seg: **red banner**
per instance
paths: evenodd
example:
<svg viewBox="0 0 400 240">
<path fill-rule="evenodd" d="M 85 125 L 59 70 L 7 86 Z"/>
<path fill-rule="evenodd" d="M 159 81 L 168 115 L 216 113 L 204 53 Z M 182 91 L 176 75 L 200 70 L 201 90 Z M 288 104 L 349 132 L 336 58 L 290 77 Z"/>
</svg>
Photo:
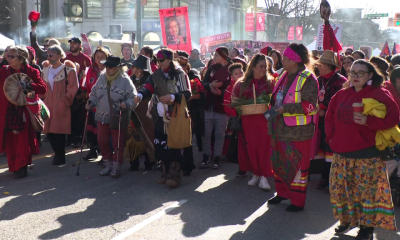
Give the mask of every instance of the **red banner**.
<svg viewBox="0 0 400 240">
<path fill-rule="evenodd" d="M 296 40 L 302 41 L 303 39 L 303 27 L 301 26 L 297 26 L 296 29 Z"/>
<path fill-rule="evenodd" d="M 291 41 L 294 40 L 295 34 L 294 26 L 290 26 L 292 27 L 289 27 L 288 33 L 287 40 Z"/>
<path fill-rule="evenodd" d="M 400 44 L 398 44 L 394 43 L 393 50 L 392 51 L 392 55 L 394 55 L 398 53 L 400 53 Z"/>
<path fill-rule="evenodd" d="M 175 50 L 181 50 L 185 51 L 189 53 L 192 49 L 190 30 L 188 15 L 188 7 L 177 7 L 179 8 L 160 9 L 159 12 L 162 33 L 163 39 L 163 44 L 169 48 Z"/>
<path fill-rule="evenodd" d="M 232 41 L 232 37 L 231 32 L 226 32 L 228 33 L 224 33 L 207 37 L 201 38 L 200 39 L 200 44 L 201 54 L 204 55 L 208 52 L 212 52 L 214 49 L 211 48 L 214 46 L 223 45 L 227 43 Z"/>
<path fill-rule="evenodd" d="M 246 13 L 245 27 L 245 31 L 248 32 L 253 32 L 254 30 L 254 20 L 253 13 Z"/>
<path fill-rule="evenodd" d="M 257 27 L 256 25 L 257 29 L 255 30 L 260 31 L 265 31 L 265 14 L 263 13 L 257 13 Z"/>
</svg>

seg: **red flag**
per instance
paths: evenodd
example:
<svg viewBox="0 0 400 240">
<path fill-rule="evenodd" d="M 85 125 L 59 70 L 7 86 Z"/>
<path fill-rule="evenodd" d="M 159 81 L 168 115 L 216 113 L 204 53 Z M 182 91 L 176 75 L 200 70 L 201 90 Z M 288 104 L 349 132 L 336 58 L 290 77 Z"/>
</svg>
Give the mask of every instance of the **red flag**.
<svg viewBox="0 0 400 240">
<path fill-rule="evenodd" d="M 342 48 L 335 35 L 335 32 L 339 31 L 337 27 L 334 33 L 334 31 L 330 25 L 329 23 L 325 23 L 323 33 L 324 33 L 323 42 L 323 49 L 326 50 L 331 50 L 338 53 L 339 52 L 343 49 Z"/>
<path fill-rule="evenodd" d="M 290 40 L 294 40 L 295 36 L 295 31 L 294 26 L 290 26 L 292 27 L 289 27 L 288 33 L 287 40 L 292 41 Z"/>
<path fill-rule="evenodd" d="M 400 53 L 400 44 L 398 44 L 394 43 L 393 50 L 392 51 L 392 55 L 394 55 L 398 53 Z"/>
<path fill-rule="evenodd" d="M 297 26 L 296 29 L 296 40 L 300 40 L 299 41 L 303 40 L 303 27 L 301 26 Z"/>
<path fill-rule="evenodd" d="M 388 46 L 388 42 L 386 41 L 380 55 L 380 57 L 384 57 L 390 55 L 390 53 L 391 55 L 390 50 Z"/>
<path fill-rule="evenodd" d="M 254 30 L 254 18 L 252 13 L 246 13 L 245 26 L 245 31 L 248 32 L 253 32 Z"/>
</svg>

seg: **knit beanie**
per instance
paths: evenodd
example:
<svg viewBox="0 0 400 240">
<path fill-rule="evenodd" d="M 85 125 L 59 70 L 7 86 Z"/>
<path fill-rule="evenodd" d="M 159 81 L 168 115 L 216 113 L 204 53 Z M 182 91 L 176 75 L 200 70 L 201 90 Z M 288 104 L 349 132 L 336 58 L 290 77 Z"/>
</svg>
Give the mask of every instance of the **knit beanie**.
<svg viewBox="0 0 400 240">
<path fill-rule="evenodd" d="M 228 61 L 229 61 L 229 52 L 228 48 L 224 47 L 218 47 L 215 51 L 224 59 Z"/>
</svg>

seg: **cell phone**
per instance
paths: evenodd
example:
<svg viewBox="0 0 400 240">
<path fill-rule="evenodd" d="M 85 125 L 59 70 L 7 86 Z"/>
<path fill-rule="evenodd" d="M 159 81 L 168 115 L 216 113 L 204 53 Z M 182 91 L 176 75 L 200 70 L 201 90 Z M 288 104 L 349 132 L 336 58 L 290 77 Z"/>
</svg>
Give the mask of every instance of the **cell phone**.
<svg viewBox="0 0 400 240">
<path fill-rule="evenodd" d="M 279 109 L 275 106 L 273 107 L 267 111 L 265 112 L 264 113 L 265 118 L 269 121 L 270 121 L 279 115 L 279 112 L 276 111 L 276 109 Z"/>
</svg>

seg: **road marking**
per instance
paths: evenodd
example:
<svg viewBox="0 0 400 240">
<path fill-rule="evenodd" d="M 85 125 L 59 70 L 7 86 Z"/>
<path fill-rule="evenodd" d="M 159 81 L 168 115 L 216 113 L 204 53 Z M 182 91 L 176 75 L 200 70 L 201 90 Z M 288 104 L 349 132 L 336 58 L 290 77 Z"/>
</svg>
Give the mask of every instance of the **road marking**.
<svg viewBox="0 0 400 240">
<path fill-rule="evenodd" d="M 122 240 L 128 237 L 134 233 L 138 231 L 146 226 L 151 223 L 165 215 L 175 209 L 181 206 L 188 201 L 187 199 L 183 199 L 176 203 L 163 210 L 156 214 L 150 217 L 136 225 L 117 236 L 112 239 L 113 240 Z"/>
<path fill-rule="evenodd" d="M 50 154 L 42 155 L 32 158 L 32 162 L 33 161 L 45 158 L 49 158 L 55 155 L 54 154 L 54 153 Z M 80 153 L 81 152 L 77 150 L 80 150 L 80 148 L 76 148 L 71 150 L 67 152 L 66 151 L 66 155 L 69 155 L 76 152 L 76 153 Z M 8 164 L 2 164 L 4 165 L 0 165 L 0 169 L 7 168 L 8 168 Z M 82 150 L 84 151 L 87 149 Z"/>
</svg>

